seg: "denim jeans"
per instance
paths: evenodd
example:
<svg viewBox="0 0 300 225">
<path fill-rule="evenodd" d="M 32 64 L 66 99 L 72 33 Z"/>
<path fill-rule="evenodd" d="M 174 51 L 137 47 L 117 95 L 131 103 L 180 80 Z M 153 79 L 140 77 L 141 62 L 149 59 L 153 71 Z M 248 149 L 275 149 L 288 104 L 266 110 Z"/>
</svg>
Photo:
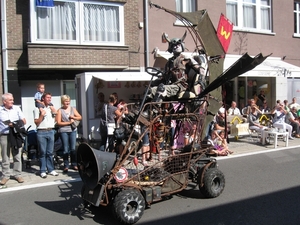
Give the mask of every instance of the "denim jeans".
<svg viewBox="0 0 300 225">
<path fill-rule="evenodd" d="M 149 132 L 145 133 L 145 134 L 142 138 L 143 147 L 144 146 L 149 146 L 150 145 L 149 136 Z M 146 128 L 144 125 L 142 128 L 142 133 L 144 133 L 146 129 Z"/>
<path fill-rule="evenodd" d="M 40 164 L 40 171 L 41 173 L 45 173 L 48 170 L 49 173 L 53 171 L 54 169 L 53 160 L 54 140 L 54 130 L 44 131 L 39 131 L 38 129 L 37 134 L 37 138 L 39 154 Z"/>
<path fill-rule="evenodd" d="M 77 130 L 70 132 L 61 132 L 60 135 L 63 147 L 63 152 L 64 168 L 69 168 L 69 154 L 71 159 L 71 164 L 72 166 L 76 166 L 77 163 L 76 156 L 75 148 L 76 144 L 76 136 Z"/>
</svg>

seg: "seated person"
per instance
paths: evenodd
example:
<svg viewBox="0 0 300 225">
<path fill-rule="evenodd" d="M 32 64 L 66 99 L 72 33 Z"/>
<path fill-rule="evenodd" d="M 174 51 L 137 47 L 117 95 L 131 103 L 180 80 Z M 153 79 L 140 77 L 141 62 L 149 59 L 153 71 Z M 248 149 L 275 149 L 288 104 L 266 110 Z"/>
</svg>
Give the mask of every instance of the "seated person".
<svg viewBox="0 0 300 225">
<path fill-rule="evenodd" d="M 251 107 L 251 111 L 249 115 L 249 128 L 250 130 L 254 130 L 260 134 L 262 134 L 262 131 L 268 128 L 260 124 L 259 119 L 261 115 L 260 110 L 258 110 L 258 106 L 254 104 Z"/>
<path fill-rule="evenodd" d="M 272 114 L 274 114 L 275 111 L 277 107 L 278 107 L 282 104 L 281 101 L 282 100 L 276 100 L 276 105 L 272 108 L 271 113 Z"/>
<path fill-rule="evenodd" d="M 296 107 L 292 107 L 292 110 L 291 110 L 295 118 L 300 122 L 300 109 L 296 110 L 298 109 Z"/>
<path fill-rule="evenodd" d="M 213 130 L 217 130 L 218 132 L 222 131 L 226 131 L 224 132 L 227 133 L 227 136 L 230 132 L 230 124 L 225 124 L 225 109 L 226 108 L 222 107 L 218 110 L 218 112 L 214 117 L 214 118 L 212 122 L 212 128 Z M 226 135 L 227 141 L 229 143 L 228 135 L 227 137 Z M 225 130 L 226 128 L 227 126 L 227 130 Z"/>
<path fill-rule="evenodd" d="M 239 109 L 238 107 L 237 109 L 237 105 L 235 101 L 232 101 L 231 106 L 228 110 L 228 115 L 241 115 L 241 113 Z"/>
<path fill-rule="evenodd" d="M 227 116 L 241 116 L 241 112 L 240 111 L 238 107 L 237 109 L 237 105 L 235 101 L 232 101 L 231 106 L 228 110 L 227 112 L 228 112 Z M 235 118 L 233 117 L 229 117 L 227 121 L 228 123 L 232 122 L 231 120 Z M 248 119 L 244 118 L 239 117 L 240 120 L 241 118 L 244 123 L 248 121 L 246 120 Z"/>
<path fill-rule="evenodd" d="M 291 109 L 289 107 L 288 100 L 284 100 L 283 104 L 284 102 L 284 109 L 288 112 L 290 112 Z"/>
<path fill-rule="evenodd" d="M 220 141 L 221 139 L 221 144 L 220 144 L 223 150 L 228 154 L 233 154 L 233 151 L 230 151 L 228 146 L 227 139 L 225 137 L 225 133 L 226 132 L 223 131 L 219 132 L 219 134 L 217 134 Z"/>
<path fill-rule="evenodd" d="M 266 113 L 271 112 L 271 110 L 267 103 L 267 101 L 264 101 L 261 107 L 260 106 L 260 110 L 262 113 Z"/>
<path fill-rule="evenodd" d="M 247 106 L 244 108 L 246 108 L 245 112 L 243 108 L 243 115 L 248 116 L 251 112 L 251 106 L 254 104 L 256 104 L 254 99 L 249 99 L 248 102 Z"/>
<path fill-rule="evenodd" d="M 287 112 L 284 108 L 283 104 L 279 103 L 277 107 L 272 110 L 273 114 L 274 112 L 273 126 L 276 128 L 281 129 L 285 131 L 287 130 L 289 134 L 289 139 L 295 139 L 292 136 L 292 126 L 286 123 L 285 120 L 285 119 Z"/>
<path fill-rule="evenodd" d="M 223 107 L 221 107 L 218 112 L 215 116 L 213 122 L 214 130 L 216 130 L 220 131 L 225 130 L 225 108 Z M 229 131 L 229 127 L 227 127 L 228 132 Z"/>
<path fill-rule="evenodd" d="M 290 110 L 292 107 L 296 107 L 298 110 L 300 107 L 300 105 L 296 102 L 297 100 L 295 96 L 294 98 L 293 96 L 292 101 L 289 105 Z"/>
<path fill-rule="evenodd" d="M 184 138 L 184 145 L 187 145 L 193 143 L 193 141 L 197 141 L 198 136 L 196 132 L 197 126 L 196 124 L 193 124 L 191 129 L 186 132 Z"/>
<path fill-rule="evenodd" d="M 286 115 L 285 120 L 286 123 L 292 126 L 292 132 L 294 133 L 294 137 L 299 138 L 300 138 L 300 126 L 299 128 L 300 124 L 299 121 L 295 118 L 292 112 L 288 112 Z M 294 107 L 290 110 L 295 111 L 296 111 L 296 107 Z"/>
<path fill-rule="evenodd" d="M 226 156 L 229 154 L 227 153 L 232 154 L 233 152 L 228 150 L 227 143 L 225 146 L 223 141 L 224 139 L 226 140 L 224 136 L 223 136 L 224 138 L 223 139 L 219 136 L 217 131 L 216 130 L 212 130 L 210 134 L 211 138 L 209 140 L 208 138 L 208 143 L 209 143 L 215 148 L 210 152 L 214 153 L 218 156 Z M 225 135 L 225 133 L 226 132 L 222 131 L 219 133 L 224 132 Z"/>
</svg>

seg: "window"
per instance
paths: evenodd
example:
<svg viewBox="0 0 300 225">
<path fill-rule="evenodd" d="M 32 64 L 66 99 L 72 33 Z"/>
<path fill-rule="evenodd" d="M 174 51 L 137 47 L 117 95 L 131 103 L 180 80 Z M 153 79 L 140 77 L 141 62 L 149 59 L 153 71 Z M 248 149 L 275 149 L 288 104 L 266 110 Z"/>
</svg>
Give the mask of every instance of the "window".
<svg viewBox="0 0 300 225">
<path fill-rule="evenodd" d="M 229 20 L 232 21 L 236 28 L 252 30 L 260 30 L 268 32 L 272 31 L 271 30 L 271 0 L 226 0 L 226 15 Z"/>
<path fill-rule="evenodd" d="M 64 96 L 65 94 L 70 96 L 70 101 L 71 99 L 70 105 L 76 108 L 76 98 L 75 87 L 75 83 L 74 81 L 70 81 L 64 80 L 62 82 L 63 88 L 63 92 Z"/>
<path fill-rule="evenodd" d="M 295 1 L 294 4 L 294 31 L 295 35 L 299 36 L 300 34 L 300 0 L 299 2 Z"/>
<path fill-rule="evenodd" d="M 196 4 L 195 0 L 176 0 L 176 11 L 179 12 L 192 12 L 196 11 Z"/>
<path fill-rule="evenodd" d="M 54 7 L 47 8 L 35 6 L 35 0 L 31 0 L 31 19 L 32 27 L 31 32 L 32 42 L 55 43 L 83 44 L 120 45 L 124 45 L 124 28 L 123 7 L 121 4 L 105 2 L 70 0 L 54 0 Z"/>
<path fill-rule="evenodd" d="M 196 11 L 196 0 L 175 0 L 176 4 L 176 12 L 192 12 Z M 175 25 L 179 25 L 180 26 L 184 25 L 178 18 L 175 23 Z"/>
</svg>

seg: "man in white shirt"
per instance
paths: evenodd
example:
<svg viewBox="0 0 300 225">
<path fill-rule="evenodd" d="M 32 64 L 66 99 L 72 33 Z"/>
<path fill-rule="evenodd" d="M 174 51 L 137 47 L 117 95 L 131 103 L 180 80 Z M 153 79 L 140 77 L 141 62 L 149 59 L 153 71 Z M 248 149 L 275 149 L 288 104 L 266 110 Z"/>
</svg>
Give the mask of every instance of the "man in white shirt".
<svg viewBox="0 0 300 225">
<path fill-rule="evenodd" d="M 10 93 L 6 93 L 2 95 L 2 100 L 3 104 L 0 108 L 0 139 L 2 162 L 2 177 L 0 183 L 0 185 L 5 185 L 9 179 L 12 174 L 19 184 L 24 182 L 24 180 L 21 176 L 22 166 L 21 153 L 22 155 L 22 147 L 15 146 L 11 147 L 11 140 L 9 136 L 11 129 L 17 121 L 22 121 L 26 125 L 26 120 L 23 113 L 19 107 L 14 105 L 14 96 Z M 13 174 L 11 173 L 10 166 L 10 156 L 13 156 Z"/>
<path fill-rule="evenodd" d="M 286 131 L 286 129 L 289 133 L 289 139 L 295 139 L 292 137 L 292 133 L 293 127 L 285 122 L 285 119 L 287 112 L 284 108 L 283 104 L 279 103 L 277 107 L 273 110 L 272 110 L 274 115 L 273 122 L 273 127 L 280 129 L 283 129 L 281 130 Z"/>
<path fill-rule="evenodd" d="M 296 101 L 296 97 L 294 97 L 293 96 L 292 101 L 289 105 L 289 107 L 291 110 L 294 106 L 297 110 L 300 108 L 300 106 Z"/>
<path fill-rule="evenodd" d="M 232 101 L 231 106 L 228 110 L 228 115 L 241 115 L 241 113 L 239 109 L 238 110 L 237 105 L 235 101 Z"/>
<path fill-rule="evenodd" d="M 34 113 L 34 121 L 37 127 L 37 138 L 40 160 L 40 174 L 41 178 L 47 178 L 47 173 L 53 176 L 58 176 L 58 173 L 54 169 L 53 159 L 54 139 L 54 130 L 55 122 L 56 110 L 51 103 L 52 96 L 51 93 L 44 93 L 42 97 L 42 101 L 44 102 L 45 106 L 41 111 L 37 108 L 35 108 Z"/>
</svg>

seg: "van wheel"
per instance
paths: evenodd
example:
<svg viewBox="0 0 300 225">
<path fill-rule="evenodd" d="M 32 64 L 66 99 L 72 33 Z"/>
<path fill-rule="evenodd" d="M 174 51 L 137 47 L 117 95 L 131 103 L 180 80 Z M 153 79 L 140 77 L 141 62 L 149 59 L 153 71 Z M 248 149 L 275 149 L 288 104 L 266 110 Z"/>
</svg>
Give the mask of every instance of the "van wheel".
<svg viewBox="0 0 300 225">
<path fill-rule="evenodd" d="M 204 171 L 204 174 L 203 185 L 201 188 L 201 183 L 199 183 L 199 188 L 201 192 L 205 197 L 210 198 L 214 198 L 220 195 L 223 191 L 225 187 L 225 179 L 224 175 L 219 169 L 215 168 L 209 168 L 208 170 Z"/>
<path fill-rule="evenodd" d="M 145 206 L 145 201 L 139 190 L 133 189 L 126 189 L 128 190 L 123 190 L 118 193 L 115 198 L 113 204 L 113 211 L 116 217 L 121 223 L 126 224 L 133 224 L 137 222 L 142 216 L 144 212 Z"/>
</svg>

